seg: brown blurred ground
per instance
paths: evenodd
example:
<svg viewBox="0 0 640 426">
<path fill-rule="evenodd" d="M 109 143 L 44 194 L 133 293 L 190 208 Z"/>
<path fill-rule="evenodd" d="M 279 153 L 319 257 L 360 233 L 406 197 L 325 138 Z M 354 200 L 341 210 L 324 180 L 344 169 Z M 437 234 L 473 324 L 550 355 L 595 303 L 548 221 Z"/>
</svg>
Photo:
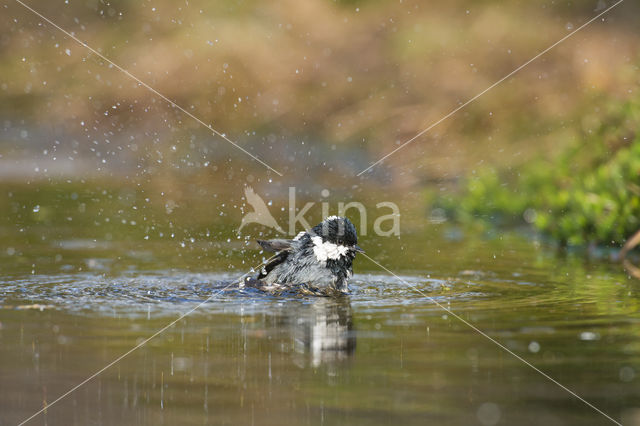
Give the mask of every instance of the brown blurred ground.
<svg viewBox="0 0 640 426">
<path fill-rule="evenodd" d="M 612 2 L 574 1 L 571 5 L 520 1 L 387 2 L 375 1 L 179 2 L 160 0 L 151 2 L 56 1 L 28 3 L 36 9 L 243 146 L 291 176 L 333 163 L 344 176 L 356 173 L 582 24 Z M 13 1 L 4 1 L 0 18 L 0 163 L 2 180 L 42 172 L 33 159 L 59 164 L 46 169 L 83 175 L 99 167 L 103 173 L 126 175 L 132 171 L 156 173 L 184 162 L 183 168 L 228 167 L 244 155 L 218 138 L 210 137 L 203 128 L 53 28 Z M 640 10 L 636 3 L 626 2 L 561 45 L 390 159 L 387 177 L 399 185 L 434 179 L 452 179 L 485 162 L 511 168 L 541 153 L 557 150 L 597 124 L 600 104 L 625 97 L 638 88 L 638 43 L 640 35 L 634 17 Z"/>
</svg>

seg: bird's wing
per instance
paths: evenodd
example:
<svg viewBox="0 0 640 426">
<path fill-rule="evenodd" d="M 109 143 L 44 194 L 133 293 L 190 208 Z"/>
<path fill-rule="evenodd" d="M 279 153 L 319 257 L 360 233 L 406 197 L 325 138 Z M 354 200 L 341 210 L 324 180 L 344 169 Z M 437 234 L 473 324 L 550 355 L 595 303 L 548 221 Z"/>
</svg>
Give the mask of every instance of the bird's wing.
<svg viewBox="0 0 640 426">
<path fill-rule="evenodd" d="M 285 261 L 289 255 L 289 251 L 281 251 L 273 257 L 269 262 L 265 264 L 258 275 L 257 279 L 261 279 L 267 276 L 270 272 L 272 270 L 278 265 Z"/>
<path fill-rule="evenodd" d="M 291 249 L 292 240 L 278 239 L 274 239 L 270 240 L 256 240 L 261 247 L 265 250 L 271 252 L 276 252 L 287 251 Z"/>
</svg>

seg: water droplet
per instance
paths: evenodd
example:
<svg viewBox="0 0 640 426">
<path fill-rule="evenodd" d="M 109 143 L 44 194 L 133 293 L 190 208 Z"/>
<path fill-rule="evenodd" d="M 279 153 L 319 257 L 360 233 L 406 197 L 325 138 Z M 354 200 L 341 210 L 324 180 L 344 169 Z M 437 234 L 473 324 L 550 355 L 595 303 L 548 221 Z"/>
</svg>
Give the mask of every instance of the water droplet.
<svg viewBox="0 0 640 426">
<path fill-rule="evenodd" d="M 621 381 L 626 382 L 631 382 L 635 377 L 635 372 L 633 368 L 629 366 L 623 366 L 619 371 L 619 376 Z"/>
<path fill-rule="evenodd" d="M 593 341 L 598 340 L 600 339 L 600 335 L 596 333 L 588 331 L 584 331 L 586 332 L 581 332 L 579 338 L 584 341 Z"/>
<path fill-rule="evenodd" d="M 481 424 L 486 426 L 490 426 L 494 425 L 498 423 L 501 417 L 501 412 L 497 404 L 491 402 L 487 402 L 482 404 L 479 408 L 477 412 L 477 417 Z"/>
</svg>

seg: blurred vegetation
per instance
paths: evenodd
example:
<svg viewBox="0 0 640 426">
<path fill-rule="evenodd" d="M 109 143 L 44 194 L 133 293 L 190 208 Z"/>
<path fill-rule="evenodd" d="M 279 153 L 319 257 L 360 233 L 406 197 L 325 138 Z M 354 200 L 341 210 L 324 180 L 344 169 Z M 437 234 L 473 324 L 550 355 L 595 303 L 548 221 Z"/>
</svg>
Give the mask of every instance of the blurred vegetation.
<svg viewBox="0 0 640 426">
<path fill-rule="evenodd" d="M 640 131 L 640 97 L 636 95 L 635 99 L 625 102 L 613 102 L 597 116 L 584 118 L 600 120 L 593 131 L 586 132 L 559 155 L 551 159 L 540 159 L 530 162 L 516 172 L 488 167 L 480 169 L 467 178 L 462 192 L 448 197 L 441 197 L 436 204 L 444 208 L 457 219 L 466 222 L 481 220 L 500 224 L 531 223 L 538 229 L 550 235 L 563 244 L 575 245 L 592 244 L 619 246 L 640 228 Z"/>
</svg>

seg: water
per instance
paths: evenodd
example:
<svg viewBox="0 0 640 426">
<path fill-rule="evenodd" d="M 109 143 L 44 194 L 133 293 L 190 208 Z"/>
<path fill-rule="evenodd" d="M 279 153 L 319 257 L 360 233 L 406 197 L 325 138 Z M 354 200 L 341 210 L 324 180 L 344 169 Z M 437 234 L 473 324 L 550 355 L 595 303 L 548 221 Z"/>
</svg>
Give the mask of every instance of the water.
<svg viewBox="0 0 640 426">
<path fill-rule="evenodd" d="M 617 264 L 590 262 L 577 254 L 561 255 L 528 235 L 509 233 L 465 233 L 450 226 L 425 226 L 398 240 L 365 238 L 361 242 L 371 256 L 401 276 L 402 281 L 388 275 L 362 257 L 357 259 L 351 295 L 334 299 L 290 295 L 278 296 L 228 285 L 262 258 L 257 250 L 231 243 L 227 252 L 224 239 L 182 248 L 174 241 L 140 242 L 75 238 L 73 228 L 41 241 L 41 227 L 3 229 L 6 244 L 0 256 L 0 425 L 18 424 L 174 320 L 200 304 L 195 311 L 39 415 L 27 424 L 67 425 L 72 424 L 439 424 L 604 425 L 613 423 L 436 305 L 434 300 L 471 323 L 624 425 L 640 424 L 640 295 L 638 284 Z M 429 298 L 404 283 L 414 285 Z"/>
</svg>

